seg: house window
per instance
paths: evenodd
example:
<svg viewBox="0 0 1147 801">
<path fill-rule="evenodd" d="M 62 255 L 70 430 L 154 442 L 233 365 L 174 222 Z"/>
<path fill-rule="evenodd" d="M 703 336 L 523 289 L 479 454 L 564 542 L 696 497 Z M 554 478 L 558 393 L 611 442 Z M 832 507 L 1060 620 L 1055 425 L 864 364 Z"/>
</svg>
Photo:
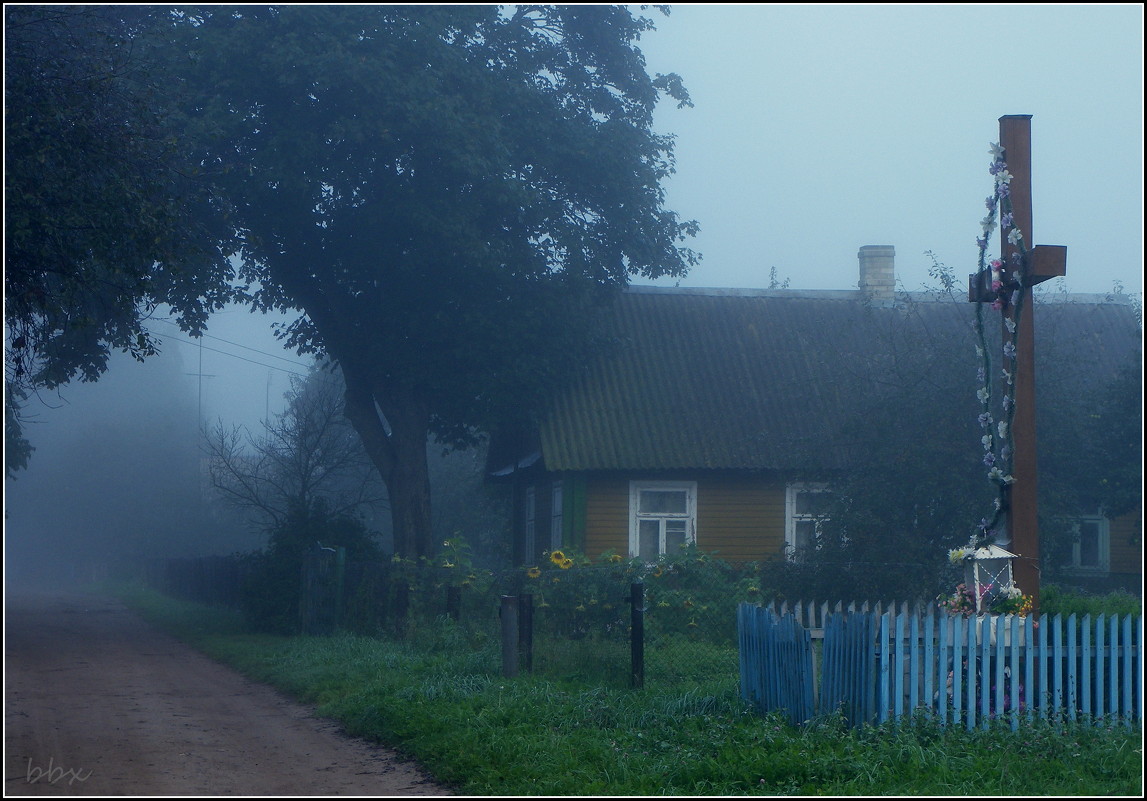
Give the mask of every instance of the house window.
<svg viewBox="0 0 1147 801">
<path fill-rule="evenodd" d="M 788 485 L 786 489 L 786 510 L 785 541 L 787 558 L 796 559 L 803 552 L 819 548 L 823 525 L 828 519 L 827 513 L 831 498 L 826 484 L 798 483 Z"/>
<path fill-rule="evenodd" d="M 696 541 L 696 482 L 670 482 L 630 482 L 630 555 L 639 557 L 647 561 L 654 561 L 660 556 L 679 552 L 685 544 Z"/>
<path fill-rule="evenodd" d="M 562 517 L 563 507 L 563 488 L 561 480 L 553 482 L 551 492 L 551 519 L 550 542 L 551 550 L 560 550 L 563 546 L 563 521 Z"/>
<path fill-rule="evenodd" d="M 1109 571 L 1110 553 L 1110 539 L 1109 522 L 1104 516 L 1090 516 L 1076 520 L 1074 527 L 1075 538 L 1072 547 L 1072 567 L 1080 570 L 1093 571 Z"/>
</svg>

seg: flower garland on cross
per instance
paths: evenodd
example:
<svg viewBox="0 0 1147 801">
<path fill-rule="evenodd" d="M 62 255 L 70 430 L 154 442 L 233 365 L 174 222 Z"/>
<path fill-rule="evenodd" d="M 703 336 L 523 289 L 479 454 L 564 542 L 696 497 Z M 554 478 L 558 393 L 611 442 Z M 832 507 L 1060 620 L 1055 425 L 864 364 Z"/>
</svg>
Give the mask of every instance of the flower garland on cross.
<svg viewBox="0 0 1147 801">
<path fill-rule="evenodd" d="M 981 222 L 982 234 L 977 238 L 979 274 L 985 275 L 990 268 L 991 309 L 1001 312 L 1006 330 L 1002 350 L 1002 396 L 999 402 L 999 420 L 995 412 L 992 373 L 992 360 L 985 330 L 983 303 L 976 303 L 975 331 L 977 340 L 976 350 L 980 361 L 977 373 L 980 386 L 976 394 L 981 406 L 978 421 L 982 430 L 983 464 L 988 468 L 987 477 L 997 490 L 991 518 L 983 518 L 972 533 L 966 546 L 948 551 L 949 561 L 956 564 L 975 559 L 977 550 L 993 543 L 1001 517 L 1005 516 L 1008 499 L 1008 489 L 1016 480 L 1012 473 L 1014 449 L 1012 426 L 1015 410 L 1018 329 L 1023 309 L 1023 287 L 1028 277 L 1029 252 L 1021 230 L 1014 223 L 1010 194 L 1011 175 L 1008 171 L 1004 148 L 998 143 L 992 143 L 989 151 L 993 157 L 988 171 L 994 178 L 994 191 L 985 201 L 988 213 Z M 998 597 L 992 604 L 992 611 L 999 613 L 1017 612 L 1023 614 L 1030 610 L 1031 602 L 1014 584 L 999 588 Z M 952 614 L 972 614 L 980 605 L 971 591 L 961 584 L 953 597 L 941 599 L 941 607 Z M 988 261 L 987 248 L 997 223 L 1007 234 L 1007 240 L 1014 248 L 1007 265 L 1002 258 Z"/>
<path fill-rule="evenodd" d="M 993 159 L 988 172 L 994 176 L 994 192 L 984 201 L 989 212 L 981 222 L 982 234 L 976 240 L 979 251 L 978 266 L 981 273 L 991 268 L 992 309 L 1001 312 L 1007 333 L 1002 346 L 1002 367 L 1003 387 L 998 420 L 993 412 L 992 361 L 985 331 L 983 303 L 976 303 L 975 329 L 977 340 L 976 350 L 980 360 L 977 397 L 982 405 L 978 421 L 984 433 L 981 439 L 984 451 L 983 463 L 988 469 L 988 478 L 997 488 L 992 517 L 981 520 L 971 538 L 969 545 L 974 549 L 992 543 L 1000 520 L 1006 511 L 1008 487 L 1016 481 L 1012 473 L 1014 449 L 1012 426 L 1015 410 L 1015 387 L 1019 322 L 1023 311 L 1023 287 L 1027 279 L 1029 253 L 1021 230 L 1014 225 L 1010 195 L 1011 174 L 1007 170 L 1004 150 L 999 143 L 991 143 L 990 150 Z M 1001 259 L 987 260 L 987 250 L 992 233 L 997 224 L 997 215 L 1001 232 L 1007 231 L 1007 240 L 1014 248 L 1008 265 Z"/>
</svg>

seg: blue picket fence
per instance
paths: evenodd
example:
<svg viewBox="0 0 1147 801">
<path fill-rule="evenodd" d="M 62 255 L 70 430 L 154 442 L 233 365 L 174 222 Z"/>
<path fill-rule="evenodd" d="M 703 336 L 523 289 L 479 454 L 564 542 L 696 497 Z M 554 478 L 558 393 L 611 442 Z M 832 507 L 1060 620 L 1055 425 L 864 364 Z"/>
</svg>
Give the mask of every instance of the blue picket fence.
<svg viewBox="0 0 1147 801">
<path fill-rule="evenodd" d="M 1008 721 L 1013 729 L 1033 719 L 1142 724 L 1142 618 L 1137 616 L 1031 617 L 1008 616 L 951 617 L 928 606 L 848 604 L 800 604 L 763 607 L 743 603 L 738 609 L 741 695 L 762 712 L 781 710 L 794 725 L 838 709 L 853 726 L 902 718 L 924 709 L 946 724 L 987 727 L 993 718 Z"/>
</svg>

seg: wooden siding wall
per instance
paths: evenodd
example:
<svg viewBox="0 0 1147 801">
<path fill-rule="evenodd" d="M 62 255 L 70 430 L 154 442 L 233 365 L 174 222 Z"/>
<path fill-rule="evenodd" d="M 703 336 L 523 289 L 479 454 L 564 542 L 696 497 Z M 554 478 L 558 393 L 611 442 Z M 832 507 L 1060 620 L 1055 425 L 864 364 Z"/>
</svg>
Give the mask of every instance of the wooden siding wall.
<svg viewBox="0 0 1147 801">
<path fill-rule="evenodd" d="M 704 479 L 698 481 L 697 520 L 698 547 L 705 552 L 716 551 L 719 558 L 731 561 L 757 561 L 781 552 L 784 545 L 785 507 L 785 484 L 760 478 L 733 479 Z"/>
<path fill-rule="evenodd" d="M 718 557 L 732 561 L 759 560 L 781 552 L 784 542 L 785 506 L 785 487 L 783 483 L 762 478 L 714 478 L 697 480 L 697 532 L 699 548 L 706 552 L 717 552 Z M 593 559 L 611 549 L 622 555 L 628 555 L 629 507 L 629 477 L 616 478 L 592 478 L 587 481 L 585 527 L 585 554 Z M 634 479 L 650 477 L 634 475 Z"/>
<path fill-rule="evenodd" d="M 1123 573 L 1142 574 L 1142 521 L 1141 512 L 1137 511 L 1110 521 L 1109 528 L 1110 561 L 1109 566 L 1110 573 Z"/>
<path fill-rule="evenodd" d="M 585 526 L 585 554 L 592 559 L 597 559 L 603 551 L 612 550 L 624 556 L 628 556 L 628 524 L 629 480 L 625 478 L 591 478 L 587 481 Z"/>
</svg>

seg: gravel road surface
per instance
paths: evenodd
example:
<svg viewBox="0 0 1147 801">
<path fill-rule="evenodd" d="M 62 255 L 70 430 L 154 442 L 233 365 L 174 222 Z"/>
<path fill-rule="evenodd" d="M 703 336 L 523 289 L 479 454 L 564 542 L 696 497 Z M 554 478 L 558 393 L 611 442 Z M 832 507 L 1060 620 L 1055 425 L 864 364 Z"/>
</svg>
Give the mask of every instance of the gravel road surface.
<svg viewBox="0 0 1147 801">
<path fill-rule="evenodd" d="M 5 614 L 5 795 L 244 795 L 267 796 L 350 795 L 395 796 L 451 794 L 421 770 L 386 748 L 342 734 L 338 726 L 268 687 L 249 680 L 147 624 L 118 601 L 92 594 L 8 593 Z"/>
</svg>

